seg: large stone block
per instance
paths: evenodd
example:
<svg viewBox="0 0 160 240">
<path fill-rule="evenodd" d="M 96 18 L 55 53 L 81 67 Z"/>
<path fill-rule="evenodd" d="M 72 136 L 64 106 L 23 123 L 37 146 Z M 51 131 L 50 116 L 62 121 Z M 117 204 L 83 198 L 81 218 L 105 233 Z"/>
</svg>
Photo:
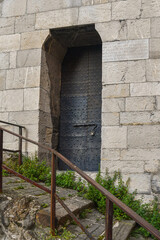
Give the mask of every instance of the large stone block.
<svg viewBox="0 0 160 240">
<path fill-rule="evenodd" d="M 3 122 L 4 121 L 8 122 L 9 121 L 8 118 L 9 113 L 3 112 L 5 113 L 0 113 L 0 118 Z M 2 92 L 0 92 L 0 97 L 2 100 L 1 96 Z M 3 124 L 1 123 L 0 123 L 1 126 Z M 1 105 L 0 108 L 1 110 Z M 0 100 L 0 102 L 1 102 L 1 101 Z"/>
<path fill-rule="evenodd" d="M 109 161 L 114 160 L 120 160 L 120 149 L 102 149 L 101 155 L 101 159 L 102 161 L 111 160 Z"/>
<path fill-rule="evenodd" d="M 151 194 L 151 175 L 149 174 L 142 174 L 144 173 L 138 174 L 136 172 L 133 174 L 123 174 L 123 180 L 126 181 L 127 181 L 128 177 L 130 179 L 129 184 L 129 190 L 131 193 L 135 191 L 137 191 L 138 194 Z M 138 166 L 137 167 L 138 169 Z"/>
<path fill-rule="evenodd" d="M 73 8 L 69 9 L 65 9 L 53 11 L 40 13 L 37 13 L 36 18 L 36 24 L 35 28 L 38 29 L 45 29 L 62 27 L 76 25 L 78 24 L 78 8 Z"/>
<path fill-rule="evenodd" d="M 21 38 L 21 48 L 22 50 L 27 49 L 42 48 L 42 46 L 44 42 L 49 34 L 49 31 L 47 30 L 42 31 L 44 30 L 40 31 L 37 31 L 22 33 Z"/>
<path fill-rule="evenodd" d="M 2 16 L 4 17 L 17 16 L 24 15 L 26 10 L 26 0 L 7 0 L 3 2 L 2 11 Z"/>
<path fill-rule="evenodd" d="M 28 87 L 38 87 L 40 84 L 40 67 L 30 67 L 28 68 L 22 68 L 12 69 L 7 71 L 6 84 L 6 89 L 12 89 Z"/>
<path fill-rule="evenodd" d="M 154 59 L 160 58 L 160 39 L 150 39 L 150 58 L 156 58 Z"/>
<path fill-rule="evenodd" d="M 151 111 L 155 109 L 155 103 L 156 105 L 155 98 L 153 97 L 129 97 L 131 98 L 126 98 L 126 111 Z"/>
<path fill-rule="evenodd" d="M 103 43 L 103 62 L 130 60 L 148 59 L 149 57 L 149 44 L 148 39 L 140 39 L 138 40 L 119 41 L 117 42 L 107 42 Z"/>
<path fill-rule="evenodd" d="M 10 63 L 9 67 L 12 68 L 16 68 L 16 61 L 17 55 L 17 51 L 12 51 L 14 52 L 10 52 Z"/>
<path fill-rule="evenodd" d="M 139 125 L 151 123 L 150 117 L 150 113 L 146 112 L 123 112 L 121 113 L 120 114 L 120 124 L 127 125 Z"/>
<path fill-rule="evenodd" d="M 117 85 L 112 84 L 114 85 L 107 85 L 103 86 L 102 94 L 103 98 L 118 98 L 125 97 L 129 96 L 129 84 L 118 84 L 120 85 L 116 84 Z"/>
<path fill-rule="evenodd" d="M 112 19 L 115 20 L 133 19 L 139 18 L 141 13 L 141 0 L 126 0 L 128 1 L 123 1 L 113 2 L 112 5 Z"/>
<path fill-rule="evenodd" d="M 3 91 L 3 101 L 2 110 L 5 111 L 22 111 L 23 109 L 23 91 L 22 89 L 19 89 L 15 90 L 11 90 Z"/>
<path fill-rule="evenodd" d="M 153 96 L 160 95 L 160 83 L 158 82 L 149 82 L 147 83 L 131 83 L 130 86 L 130 92 L 131 96 Z"/>
<path fill-rule="evenodd" d="M 127 25 L 128 39 L 142 39 L 140 38 L 145 39 L 150 38 L 150 19 L 139 19 L 137 20 L 127 20 Z"/>
<path fill-rule="evenodd" d="M 25 87 L 27 88 L 38 87 L 40 86 L 40 74 L 41 68 L 39 67 L 30 67 L 28 68 L 27 69 L 27 75 L 25 83 Z"/>
<path fill-rule="evenodd" d="M 158 175 L 154 175 L 152 179 L 152 191 L 157 194 L 159 194 L 160 192 L 160 176 Z"/>
<path fill-rule="evenodd" d="M 0 35 L 2 35 L 13 34 L 14 32 L 14 26 L 15 18 L 13 17 L 9 18 L 0 18 Z"/>
<path fill-rule="evenodd" d="M 131 148 L 149 148 L 147 149 L 156 148 L 160 148 L 160 126 L 158 125 L 146 125 L 142 126 L 128 126 L 128 147 Z"/>
<path fill-rule="evenodd" d="M 111 99 L 102 99 L 102 112 L 119 112 L 124 111 L 125 107 L 125 102 L 124 98 L 116 98 Z"/>
<path fill-rule="evenodd" d="M 0 53 L 0 69 L 5 69 L 9 68 L 9 53 Z"/>
<path fill-rule="evenodd" d="M 5 70 L 0 70 L 0 90 L 4 90 L 5 88 L 6 72 Z"/>
<path fill-rule="evenodd" d="M 159 7 L 160 9 L 159 1 L 155 0 L 142 0 L 142 18 L 155 17 L 156 17 L 160 16 L 160 12 Z"/>
<path fill-rule="evenodd" d="M 103 113 L 102 116 L 102 125 L 105 126 L 118 126 L 119 124 L 119 113 Z"/>
<path fill-rule="evenodd" d="M 160 111 L 160 96 L 156 96 L 156 103 L 157 107 L 156 105 L 158 111 L 159 109 Z"/>
<path fill-rule="evenodd" d="M 152 18 L 151 21 L 151 36 L 152 38 L 156 38 L 159 37 L 160 39 L 160 27 L 159 29 L 160 23 L 160 18 Z"/>
<path fill-rule="evenodd" d="M 160 80 L 160 59 L 149 59 L 146 64 L 146 75 L 147 81 L 155 81 L 159 82 Z"/>
<path fill-rule="evenodd" d="M 30 50 L 26 50 L 18 51 L 17 58 L 17 67 L 29 67 L 40 66 L 41 62 L 41 49 L 32 49 Z"/>
<path fill-rule="evenodd" d="M 111 127 L 103 127 L 102 130 L 102 148 L 126 148 L 127 144 L 127 127 L 120 127 L 115 126 Z"/>
<path fill-rule="evenodd" d="M 79 6 L 81 6 L 81 0 L 57 0 L 51 1 L 53 0 L 47 0 L 47 4 L 46 5 L 46 0 L 40 0 L 42 1 L 36 0 L 28 0 L 27 8 L 27 12 L 30 13 L 34 13 L 48 11 L 61 9 L 65 8 L 69 8 Z"/>
<path fill-rule="evenodd" d="M 6 89 L 12 89 L 23 88 L 24 86 L 27 74 L 27 68 L 19 68 L 15 69 L 12 69 L 7 71 L 6 82 Z"/>
<path fill-rule="evenodd" d="M 94 26 L 100 35 L 103 42 L 109 41 L 122 40 L 126 40 L 127 38 L 127 25 L 125 21 L 110 21 L 112 22 L 98 23 Z"/>
<path fill-rule="evenodd" d="M 35 25 L 35 14 L 30 14 L 32 15 L 27 15 L 21 16 L 16 18 L 15 25 L 15 32 L 18 33 L 33 31 L 34 31 Z"/>
<path fill-rule="evenodd" d="M 38 125 L 39 117 L 39 112 L 37 111 L 22 111 L 20 112 L 9 112 L 9 119 L 7 119 L 11 122 L 14 122 L 21 125 L 28 125 L 33 124 Z"/>
<path fill-rule="evenodd" d="M 153 161 L 146 161 L 144 167 L 145 172 L 150 173 L 157 173 L 159 170 L 160 164 L 160 160 L 155 160 Z"/>
<path fill-rule="evenodd" d="M 104 172 L 105 172 L 106 169 L 108 169 L 109 173 L 114 173 L 116 171 L 120 171 L 122 173 L 144 173 L 144 162 L 132 161 L 111 161 L 107 160 L 109 161 L 102 161 L 101 164 L 101 171 Z"/>
<path fill-rule="evenodd" d="M 120 155 L 120 160 L 131 161 L 140 161 L 151 162 L 159 160 L 160 153 L 160 149 L 143 149 L 137 148 L 135 149 L 122 149 Z"/>
<path fill-rule="evenodd" d="M 145 82 L 146 80 L 145 73 L 146 71 L 145 62 L 144 60 L 141 60 L 137 61 L 132 61 L 126 62 L 128 61 L 122 62 L 111 62 L 103 63 L 103 69 L 102 82 L 105 84 L 125 83 L 138 82 Z"/>
<path fill-rule="evenodd" d="M 110 3 L 106 3 L 108 4 L 96 5 L 92 6 L 80 7 L 79 11 L 78 24 L 85 24 L 90 23 L 103 22 L 110 21 L 111 19 L 111 5 Z"/>
<path fill-rule="evenodd" d="M 29 89 L 24 89 L 24 110 L 38 110 L 39 108 L 39 99 L 40 89 L 38 88 L 27 88 Z"/>
<path fill-rule="evenodd" d="M 8 35 L 0 36 L 0 51 L 4 52 L 8 52 L 18 50 L 20 47 L 20 34 L 16 34 L 14 35 Z"/>
</svg>

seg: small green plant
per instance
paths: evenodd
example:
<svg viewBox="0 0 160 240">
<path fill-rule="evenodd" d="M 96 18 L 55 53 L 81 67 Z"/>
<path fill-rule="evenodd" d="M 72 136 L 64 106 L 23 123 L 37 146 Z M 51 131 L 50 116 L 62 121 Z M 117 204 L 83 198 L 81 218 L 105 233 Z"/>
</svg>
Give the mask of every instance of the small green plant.
<svg viewBox="0 0 160 240">
<path fill-rule="evenodd" d="M 65 229 L 67 228 L 62 228 L 61 232 L 59 233 L 60 234 L 56 233 L 56 236 L 51 236 L 51 235 L 46 238 L 45 240 L 60 240 L 61 239 L 66 240 L 70 240 L 75 239 L 76 236 L 69 231 Z"/>
<path fill-rule="evenodd" d="M 19 185 L 19 186 L 13 189 L 17 190 L 24 189 L 23 185 Z"/>
<path fill-rule="evenodd" d="M 49 205 L 46 203 L 42 203 L 41 206 L 43 208 L 47 208 Z"/>
<path fill-rule="evenodd" d="M 112 178 L 106 171 L 106 174 L 104 178 L 102 177 L 100 172 L 99 172 L 96 177 L 96 181 L 102 186 L 119 199 L 143 218 L 153 225 L 153 226 L 159 230 L 160 230 L 160 211 L 158 208 L 158 203 L 156 199 L 153 203 L 154 204 L 144 204 L 139 200 L 135 200 L 136 192 L 130 193 L 129 194 L 128 183 L 125 184 L 122 179 L 121 175 L 119 172 L 115 172 L 114 176 Z M 96 189 L 93 186 L 89 185 L 88 191 L 86 195 L 85 194 L 86 197 L 94 202 L 98 209 L 101 213 L 105 214 L 106 204 L 106 197 L 103 195 Z M 126 219 L 130 218 L 119 208 L 114 204 L 113 206 L 114 210 L 114 218 L 118 220 Z M 137 232 L 145 237 L 149 237 L 150 233 L 145 230 L 144 228 L 140 227 L 136 230 L 136 234 Z"/>
</svg>

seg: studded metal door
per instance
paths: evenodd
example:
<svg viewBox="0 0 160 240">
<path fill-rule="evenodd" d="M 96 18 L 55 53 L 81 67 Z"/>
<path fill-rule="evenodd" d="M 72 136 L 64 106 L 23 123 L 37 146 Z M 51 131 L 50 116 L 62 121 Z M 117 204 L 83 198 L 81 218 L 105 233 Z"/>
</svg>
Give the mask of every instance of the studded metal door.
<svg viewBox="0 0 160 240">
<path fill-rule="evenodd" d="M 87 171 L 97 171 L 99 167 L 100 159 L 101 137 L 101 95 L 102 85 L 101 81 L 102 65 L 102 49 L 101 44 L 97 46 L 79 47 L 69 49 L 64 59 L 62 66 L 61 100 L 60 105 L 61 105 L 60 122 L 59 151 L 61 153 L 69 159 L 81 169 Z M 59 164 L 59 170 L 65 170 L 69 168 L 66 165 L 60 161 Z"/>
</svg>

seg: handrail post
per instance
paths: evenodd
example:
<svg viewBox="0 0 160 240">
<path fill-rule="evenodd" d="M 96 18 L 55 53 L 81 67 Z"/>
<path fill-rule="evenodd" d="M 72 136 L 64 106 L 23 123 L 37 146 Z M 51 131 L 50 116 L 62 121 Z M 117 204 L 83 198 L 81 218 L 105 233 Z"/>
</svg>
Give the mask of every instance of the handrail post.
<svg viewBox="0 0 160 240">
<path fill-rule="evenodd" d="M 3 156 L 3 130 L 0 130 L 0 193 L 2 193 L 2 170 Z"/>
<path fill-rule="evenodd" d="M 56 200 L 55 196 L 56 190 L 56 170 L 55 157 L 54 153 L 52 153 L 52 157 L 51 170 L 51 212 L 50 223 L 51 233 L 54 237 L 55 236 L 55 232 L 56 218 Z"/>
<path fill-rule="evenodd" d="M 22 140 L 23 139 L 19 138 L 19 166 L 23 165 L 22 164 Z M 19 135 L 23 136 L 22 135 L 22 127 L 19 127 Z"/>
<path fill-rule="evenodd" d="M 106 224 L 105 229 L 106 227 L 105 236 L 105 240 L 112 240 L 112 233 L 113 217 L 113 202 L 108 199 L 106 199 Z"/>
</svg>

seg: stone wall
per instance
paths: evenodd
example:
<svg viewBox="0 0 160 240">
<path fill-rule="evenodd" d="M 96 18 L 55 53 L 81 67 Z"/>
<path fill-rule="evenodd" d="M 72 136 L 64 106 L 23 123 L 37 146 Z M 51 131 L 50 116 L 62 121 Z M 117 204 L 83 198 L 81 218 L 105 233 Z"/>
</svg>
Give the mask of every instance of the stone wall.
<svg viewBox="0 0 160 240">
<path fill-rule="evenodd" d="M 44 132 L 39 127 L 43 114 L 44 120 L 48 113 L 47 121 L 50 121 L 51 109 L 43 109 L 41 102 L 47 101 L 45 107 L 50 100 L 48 93 L 42 87 L 43 72 L 41 67 L 44 59 L 42 52 L 42 46 L 49 33 L 49 29 L 95 23 L 95 26 L 102 39 L 103 45 L 103 76 L 102 81 L 103 85 L 102 96 L 102 133 L 101 170 L 108 168 L 109 172 L 112 173 L 119 168 L 126 180 L 129 176 L 131 180 L 130 185 L 131 190 L 137 189 L 138 194 L 143 195 L 148 199 L 155 194 L 160 194 L 160 124 L 160 82 L 160 32 L 159 28 L 160 20 L 160 0 L 154 0 L 46 0 L 0 0 L 0 7 L 0 119 L 24 125 L 27 129 L 29 138 L 43 141 L 48 137 L 45 142 L 51 145 L 51 141 L 52 123 L 50 122 L 44 130 L 46 136 L 40 136 L 39 132 Z M 27 151 L 33 152 L 37 149 L 32 145 L 28 144 Z M 15 139 L 5 140 L 8 146 Z"/>
</svg>

